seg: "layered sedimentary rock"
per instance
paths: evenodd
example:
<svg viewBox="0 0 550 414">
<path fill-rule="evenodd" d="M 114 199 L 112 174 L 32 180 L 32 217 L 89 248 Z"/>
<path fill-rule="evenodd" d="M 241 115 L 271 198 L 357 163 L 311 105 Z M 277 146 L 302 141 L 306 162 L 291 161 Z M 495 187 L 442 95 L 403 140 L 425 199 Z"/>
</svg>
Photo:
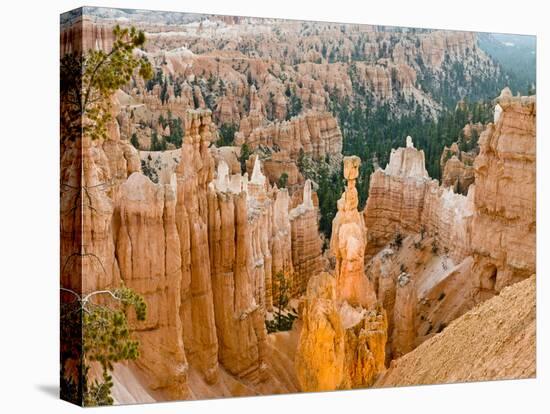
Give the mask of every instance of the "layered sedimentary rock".
<svg viewBox="0 0 550 414">
<path fill-rule="evenodd" d="M 272 266 L 272 260 L 269 237 L 272 227 L 272 201 L 268 193 L 269 185 L 266 178 L 261 171 L 261 163 L 256 156 L 254 167 L 250 179 L 247 183 L 247 190 L 248 196 L 247 200 L 248 216 L 251 225 L 251 229 L 248 236 L 251 242 L 251 250 L 254 265 L 253 269 L 254 275 L 252 279 L 253 283 L 254 295 L 258 304 L 264 307 L 266 300 L 267 282 L 271 280 Z"/>
<path fill-rule="evenodd" d="M 171 182 L 166 184 L 155 184 L 139 172 L 135 172 L 120 187 L 120 225 L 116 239 L 116 251 L 122 279 L 126 286 L 143 296 L 147 304 L 148 315 L 146 321 L 137 323 L 136 331 L 140 342 L 140 357 L 137 363 L 146 372 L 150 388 L 168 390 L 173 398 L 187 398 L 187 374 L 188 366 L 184 349 L 182 325 L 179 315 L 181 302 L 181 264 L 180 241 L 176 225 L 176 181 L 174 175 Z"/>
<path fill-rule="evenodd" d="M 207 185 L 212 179 L 214 163 L 208 148 L 211 138 L 211 112 L 198 110 L 187 113 L 185 139 L 182 150 L 181 160 L 176 169 L 177 185 L 176 222 L 181 245 L 182 275 L 182 284 L 180 316 L 183 324 L 184 342 L 190 359 L 197 363 L 208 382 L 216 381 L 218 374 L 218 342 L 216 333 L 208 241 L 208 218 Z"/>
<path fill-rule="evenodd" d="M 342 136 L 336 118 L 327 112 L 316 112 L 312 111 L 291 119 L 290 121 L 274 122 L 254 129 L 247 135 L 241 130 L 235 138 L 238 145 L 245 143 L 252 149 L 256 149 L 259 145 L 286 152 L 290 158 L 297 160 L 301 149 L 305 154 L 317 160 L 322 159 L 326 156 L 338 156 L 342 149 Z"/>
<path fill-rule="evenodd" d="M 370 386 L 381 372 L 385 369 L 385 349 L 387 337 L 387 328 L 386 313 L 382 309 L 368 310 L 353 307 L 346 302 L 340 302 L 338 298 L 336 279 L 328 273 L 320 273 L 309 280 L 302 316 L 303 324 L 296 354 L 295 365 L 296 373 L 302 391 L 319 391 L 356 388 Z"/>
<path fill-rule="evenodd" d="M 265 368 L 266 336 L 264 322 L 265 310 L 256 299 L 254 289 L 254 282 L 256 278 L 251 231 L 248 215 L 246 188 L 241 185 L 225 185 L 224 181 L 228 179 L 228 166 L 223 163 L 218 166 L 218 177 L 210 187 L 208 198 L 209 222 L 209 239 L 211 270 L 216 326 L 219 343 L 219 360 L 230 373 L 240 376 L 261 377 Z"/>
<path fill-rule="evenodd" d="M 408 136 L 406 148 L 400 148 L 391 152 L 389 163 L 384 170 L 378 168 L 371 176 L 369 195 L 364 212 L 364 218 L 367 231 L 367 252 L 371 254 L 385 245 L 395 236 L 396 232 L 419 232 L 421 227 L 421 218 L 425 194 L 430 179 L 425 168 L 424 152 L 415 148 Z"/>
<path fill-rule="evenodd" d="M 340 308 L 340 314 L 345 331 L 345 361 L 344 378 L 340 388 L 346 389 L 370 387 L 377 378 L 379 374 L 385 370 L 385 359 L 387 336 L 387 319 L 385 309 L 378 307 L 373 310 L 369 310 L 354 308 L 344 302 Z"/>
<path fill-rule="evenodd" d="M 302 316 L 303 324 L 295 360 L 295 369 L 302 391 L 319 391 L 334 390 L 338 388 L 342 382 L 344 377 L 345 349 L 345 333 L 341 318 L 336 306 L 336 284 L 333 276 L 327 273 L 323 273 L 312 278 L 308 284 L 306 299 Z"/>
<path fill-rule="evenodd" d="M 425 192 L 425 197 L 421 217 L 421 230 L 425 230 L 429 234 L 433 236 L 439 248 L 448 255 L 457 263 L 461 261 L 467 256 L 471 254 L 471 243 L 472 223 L 475 211 L 474 204 L 474 199 L 476 191 L 475 186 L 471 186 L 467 196 L 453 192 L 450 188 L 445 189 L 437 185 L 437 182 L 431 181 Z"/>
<path fill-rule="evenodd" d="M 63 287 L 79 293 L 87 293 L 108 287 L 117 287 L 120 282 L 120 273 L 118 264 L 115 258 L 115 247 L 113 236 L 113 216 L 115 207 L 108 193 L 111 181 L 108 161 L 101 147 L 85 136 L 72 142 L 65 142 L 66 147 L 61 160 L 61 184 L 60 213 L 61 234 L 60 253 L 61 282 Z"/>
<path fill-rule="evenodd" d="M 292 289 L 294 295 L 297 296 L 305 292 L 310 278 L 318 274 L 325 269 L 326 265 L 325 261 L 322 255 L 322 242 L 318 228 L 318 210 L 314 205 L 312 199 L 311 181 L 307 179 L 304 186 L 302 203 L 290 211 L 289 215 L 291 231 L 292 255 L 292 259 L 294 274 Z"/>
<path fill-rule="evenodd" d="M 84 16 L 79 16 L 64 27 L 60 34 L 60 51 L 62 56 L 68 53 L 73 53 L 77 54 L 91 50 L 101 50 L 110 51 L 114 41 L 114 35 L 111 25 L 99 24 L 88 17 Z"/>
<path fill-rule="evenodd" d="M 362 216 L 357 209 L 357 192 L 355 187 L 360 161 L 359 157 L 344 157 L 344 176 L 348 181 L 346 189 L 338 203 L 338 212 L 333 222 L 333 235 L 331 241 L 331 252 L 336 258 L 336 277 L 326 273 L 314 276 L 309 280 L 306 298 L 302 314 L 303 324 L 295 363 L 298 378 L 302 391 L 313 391 L 356 388 L 370 386 L 385 367 L 385 356 L 388 331 L 386 312 L 377 305 L 377 298 L 370 280 L 365 276 L 364 265 L 365 237 Z"/>
<path fill-rule="evenodd" d="M 369 195 L 363 214 L 367 231 L 367 255 L 373 255 L 398 235 L 425 232 L 433 235 L 442 246 L 453 252 L 456 258 L 462 258 L 469 254 L 471 221 L 473 213 L 472 196 L 467 197 L 439 187 L 437 180 L 431 180 L 425 168 L 424 151 L 415 149 L 411 138 L 407 137 L 406 147 L 392 150 L 389 163 L 384 170 L 378 168 L 371 176 Z"/>
<path fill-rule="evenodd" d="M 335 117 L 328 112 L 309 111 L 287 121 L 277 121 L 269 123 L 261 123 L 262 118 L 261 111 L 257 109 L 241 123 L 240 131 L 235 134 L 235 144 L 240 145 L 246 144 L 251 150 L 261 153 L 266 176 L 272 184 L 276 184 L 284 173 L 286 177 L 286 185 L 291 192 L 298 189 L 304 180 L 298 168 L 298 161 L 304 157 L 319 161 L 327 161 L 333 166 L 337 166 L 341 160 L 342 142 L 342 135 Z"/>
<path fill-rule="evenodd" d="M 299 243 L 297 239 L 292 239 L 292 223 L 289 212 L 290 202 L 288 191 L 285 189 L 275 189 L 273 196 L 273 202 L 271 242 L 271 280 L 266 276 L 266 306 L 268 310 L 272 310 L 272 304 L 278 300 L 277 284 L 273 277 L 280 272 L 288 278 L 289 274 L 292 278 L 292 288 L 295 294 L 302 293 L 306 291 L 296 287 L 300 286 L 300 281 L 304 275 L 304 270 L 302 267 L 302 260 L 309 264 L 313 264 L 307 254 L 307 250 L 303 249 L 304 245 Z M 313 268 L 317 270 L 314 261 Z"/>
<path fill-rule="evenodd" d="M 331 252 L 336 259 L 336 274 L 338 298 L 355 306 L 361 306 L 367 308 L 372 308 L 376 302 L 376 295 L 369 279 L 365 276 L 364 265 L 364 255 L 366 243 L 365 225 L 363 215 L 357 210 L 358 202 L 358 195 L 355 183 L 359 174 L 360 159 L 355 156 L 344 158 L 344 176 L 347 181 L 346 189 L 338 202 L 338 211 L 333 221 L 333 230 L 330 244 Z"/>
<path fill-rule="evenodd" d="M 257 93 L 256 87 L 253 85 L 251 85 L 249 95 L 249 108 L 248 115 L 244 117 L 240 120 L 239 129 L 239 133 L 245 137 L 249 136 L 252 131 L 262 125 L 265 119 L 266 114 L 265 112 L 265 108 L 260 99 Z"/>
<path fill-rule="evenodd" d="M 454 192 L 466 195 L 471 184 L 473 184 L 475 180 L 473 162 L 476 155 L 476 151 L 467 152 L 461 151 L 458 147 L 457 143 L 453 143 L 450 148 L 445 146 L 441 156 L 440 163 L 442 174 L 441 181 L 441 185 L 445 187 L 451 187 Z"/>
<path fill-rule="evenodd" d="M 395 359 L 409 352 L 414 349 L 417 332 L 416 331 L 416 318 L 417 298 L 415 282 L 407 273 L 403 272 L 397 277 L 393 322 L 394 325 L 391 346 L 392 344 L 392 357 Z"/>
<path fill-rule="evenodd" d="M 263 161 L 265 174 L 271 183 L 278 184 L 283 174 L 286 174 L 286 188 L 293 192 L 300 189 L 304 182 L 304 178 L 299 170 L 295 160 L 290 159 L 286 152 L 273 152 L 266 157 Z"/>
<path fill-rule="evenodd" d="M 505 286 L 526 278 L 535 271 L 535 123 L 536 111 L 534 97 L 512 97 L 509 90 L 504 90 L 500 96 L 495 118 L 497 123 L 487 125 L 479 140 L 480 152 L 473 164 L 476 185 L 470 185 L 466 196 L 454 192 L 452 188 L 441 186 L 434 180 L 430 180 L 424 172 L 422 156 L 410 146 L 393 152 L 386 170 L 378 170 L 372 175 L 369 199 L 364 212 L 368 237 L 367 252 L 377 253 L 368 264 L 368 274 L 376 286 L 380 303 L 390 312 L 389 328 L 392 358 L 408 353 L 421 343 L 446 329 L 449 324 L 477 304 L 493 296 Z M 413 187 L 421 197 L 409 195 Z M 390 247 L 380 250 L 381 246 L 391 241 Z M 390 226 L 389 230 L 382 228 L 381 222 Z M 456 145 L 447 151 L 459 151 Z"/>
<path fill-rule="evenodd" d="M 474 268 L 480 276 L 480 285 L 484 289 L 497 292 L 505 286 L 527 277 L 535 271 L 536 211 L 536 106 L 534 97 L 513 97 L 507 88 L 501 92 L 498 102 L 502 110 L 495 125 L 490 123 L 479 139 L 480 153 L 474 164 L 476 179 L 476 194 L 474 200 L 476 214 L 473 220 L 472 247 L 474 255 Z"/>
</svg>

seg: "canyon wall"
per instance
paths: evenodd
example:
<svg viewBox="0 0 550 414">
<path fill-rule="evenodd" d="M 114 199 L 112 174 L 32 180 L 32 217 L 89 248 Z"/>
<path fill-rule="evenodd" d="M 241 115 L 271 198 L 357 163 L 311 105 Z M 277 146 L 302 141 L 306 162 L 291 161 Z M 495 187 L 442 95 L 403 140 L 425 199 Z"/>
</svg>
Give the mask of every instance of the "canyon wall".
<svg viewBox="0 0 550 414">
<path fill-rule="evenodd" d="M 286 152 L 291 158 L 297 161 L 300 151 L 316 160 L 324 159 L 325 156 L 334 157 L 342 153 L 342 136 L 336 118 L 328 112 L 307 112 L 288 121 L 269 123 L 251 130 L 248 135 L 246 130 L 241 130 L 236 137 L 237 145 L 247 144 L 251 149 L 255 149 L 259 146 L 264 146 Z"/>
<path fill-rule="evenodd" d="M 535 272 L 536 264 L 536 110 L 535 97 L 512 97 L 510 90 L 505 88 L 498 99 L 501 110 L 496 119 L 496 124 L 489 124 L 479 139 L 480 153 L 474 162 L 476 186 L 476 194 L 474 200 L 476 214 L 473 221 L 472 246 L 474 258 L 474 267 L 480 275 L 480 282 L 483 289 L 497 292 L 505 286 L 528 277 Z"/>
<path fill-rule="evenodd" d="M 457 262 L 470 253 L 470 230 L 473 211 L 472 203 L 473 197 L 456 194 L 450 189 L 442 189 L 436 180 L 431 180 L 425 168 L 424 151 L 415 149 L 411 138 L 407 137 L 406 147 L 392 150 L 389 162 L 385 169 L 377 169 L 371 176 L 368 199 L 363 213 L 367 235 L 366 251 L 368 256 L 372 256 L 397 237 L 407 234 L 413 234 L 423 232 L 434 236 L 443 249 L 447 249 Z"/>
<path fill-rule="evenodd" d="M 475 174 L 475 184 L 468 185 L 466 197 L 429 178 L 424 168 L 423 153 L 414 148 L 411 140 L 407 138 L 407 147 L 392 151 L 389 164 L 384 170 L 379 169 L 372 174 L 369 196 L 364 212 L 367 241 L 366 271 L 377 292 L 377 299 L 389 314 L 388 327 L 392 358 L 405 354 L 444 329 L 455 319 L 473 307 L 498 293 L 503 287 L 525 279 L 535 272 L 535 202 L 535 126 L 536 110 L 534 97 L 513 97 L 506 88 L 499 98 L 495 113 L 496 124 L 489 123 L 484 129 L 479 140 L 480 151 L 473 163 L 472 170 Z M 459 151 L 457 145 L 445 149 L 444 153 Z"/>
<path fill-rule="evenodd" d="M 286 173 L 286 186 L 292 192 L 301 189 L 304 179 L 298 167 L 304 158 L 323 162 L 328 161 L 333 168 L 340 166 L 343 138 L 336 119 L 330 112 L 322 112 L 308 111 L 287 121 L 259 122 L 254 129 L 248 121 L 241 123 L 240 131 L 235 134 L 235 145 L 246 145 L 261 156 L 264 167 L 264 171 L 271 184 L 276 184 L 282 175 Z"/>
</svg>

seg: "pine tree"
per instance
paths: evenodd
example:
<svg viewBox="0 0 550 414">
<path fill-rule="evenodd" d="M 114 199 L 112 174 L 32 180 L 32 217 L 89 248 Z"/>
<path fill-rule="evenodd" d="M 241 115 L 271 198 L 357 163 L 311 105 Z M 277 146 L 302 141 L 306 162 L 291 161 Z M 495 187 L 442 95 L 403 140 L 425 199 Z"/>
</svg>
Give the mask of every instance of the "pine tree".
<svg viewBox="0 0 550 414">
<path fill-rule="evenodd" d="M 249 158 L 251 154 L 248 146 L 245 142 L 241 147 L 240 150 L 241 154 L 240 152 L 239 161 L 241 166 L 241 170 L 242 174 L 246 173 L 246 162 Z"/>
<path fill-rule="evenodd" d="M 71 128 L 62 132 L 62 137 L 70 139 L 77 139 L 83 134 L 93 139 L 107 139 L 107 124 L 111 119 L 111 97 L 114 92 L 129 82 L 136 71 L 145 79 L 149 79 L 152 75 L 152 66 L 145 56 L 138 57 L 133 54 L 134 49 L 143 46 L 145 39 L 144 33 L 135 29 L 134 27 L 122 29 L 117 25 L 113 30 L 114 38 L 112 49 L 109 53 L 102 50 L 91 50 L 86 54 L 82 55 L 66 54 L 61 61 L 61 95 L 62 103 L 72 103 L 64 108 L 62 115 L 68 122 L 61 122 L 63 128 Z M 79 125 L 75 124 L 74 120 L 79 120 Z"/>
<path fill-rule="evenodd" d="M 139 342 L 133 339 L 128 321 L 128 312 L 133 308 L 137 321 L 145 321 L 147 314 L 147 305 L 142 297 L 129 288 L 123 287 L 118 289 L 95 291 L 82 296 L 71 290 L 62 288 L 62 294 L 73 296 L 73 301 L 62 301 L 61 316 L 61 327 L 64 340 L 62 345 L 61 386 L 62 397 L 66 397 L 71 401 L 82 401 L 84 406 L 113 405 L 111 393 L 113 382 L 110 373 L 114 369 L 113 363 L 137 359 L 139 355 Z M 96 361 L 102 369 L 101 378 L 90 379 L 90 365 Z M 101 302 L 95 299 L 103 296 Z M 70 391 L 72 395 L 66 395 Z"/>
<path fill-rule="evenodd" d="M 131 137 L 130 142 L 134 147 L 135 148 L 139 150 L 139 141 L 136 133 L 134 132 Z"/>
<path fill-rule="evenodd" d="M 288 174 L 285 172 L 283 172 L 280 176 L 277 182 L 277 187 L 281 189 L 287 187 L 288 179 Z"/>
</svg>

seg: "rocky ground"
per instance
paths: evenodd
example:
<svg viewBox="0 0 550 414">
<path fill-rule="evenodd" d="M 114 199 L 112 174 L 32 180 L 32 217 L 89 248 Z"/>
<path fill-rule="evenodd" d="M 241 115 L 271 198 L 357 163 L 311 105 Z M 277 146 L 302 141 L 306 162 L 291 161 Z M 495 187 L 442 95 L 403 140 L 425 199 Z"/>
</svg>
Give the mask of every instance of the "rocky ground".
<svg viewBox="0 0 550 414">
<path fill-rule="evenodd" d="M 481 304 L 454 321 L 440 334 L 435 336 L 422 344 L 418 348 L 392 363 L 386 373 L 380 377 L 374 386 L 379 387 L 417 385 L 507 379 L 534 378 L 536 373 L 536 280 L 533 276 L 528 279 L 503 289 L 499 295 Z"/>
<path fill-rule="evenodd" d="M 369 195 L 364 209 L 359 207 L 358 182 L 362 159 L 343 155 L 343 138 L 338 121 L 330 111 L 330 100 L 355 106 L 354 87 L 368 89 L 370 102 L 394 108 L 398 99 L 417 103 L 426 116 L 436 116 L 441 109 L 417 79 L 427 73 L 442 82 L 449 62 L 463 62 L 469 80 L 479 71 L 493 77 L 499 73 L 468 32 L 430 31 L 396 33 L 372 27 L 286 22 L 276 24 L 252 18 L 228 20 L 212 18 L 186 20 L 177 33 L 158 23 L 135 21 L 148 35 L 145 53 L 161 74 L 148 84 L 137 78 L 112 97 L 107 139 L 62 141 L 61 249 L 63 286 L 85 292 L 125 285 L 146 299 L 149 317 L 142 322 L 130 318 L 134 336 L 140 343 L 140 356 L 135 362 L 115 365 L 113 396 L 118 404 L 173 399 L 191 399 L 494 379 L 532 377 L 535 373 L 536 105 L 534 97 L 513 97 L 508 88 L 499 95 L 493 123 L 465 126 L 464 137 L 480 136 L 472 150 L 461 151 L 456 143 L 441 154 L 442 184 L 427 174 L 425 154 L 409 136 L 390 152 L 388 164 L 370 174 Z M 302 175 L 304 161 L 326 163 L 340 196 L 329 242 L 319 232 L 320 209 L 316 183 Z M 107 21 L 83 21 L 84 43 L 108 49 L 113 45 Z M 299 316 L 288 331 L 268 332 L 265 320 L 290 299 Z M 62 34 L 62 49 L 70 48 L 77 33 L 69 27 Z M 231 143 L 219 144 L 228 123 L 237 126 Z M 154 149 L 153 136 L 165 141 L 163 150 Z M 247 160 L 241 158 L 246 148 L 253 152 Z M 76 275 L 85 274 L 84 287 Z"/>
</svg>

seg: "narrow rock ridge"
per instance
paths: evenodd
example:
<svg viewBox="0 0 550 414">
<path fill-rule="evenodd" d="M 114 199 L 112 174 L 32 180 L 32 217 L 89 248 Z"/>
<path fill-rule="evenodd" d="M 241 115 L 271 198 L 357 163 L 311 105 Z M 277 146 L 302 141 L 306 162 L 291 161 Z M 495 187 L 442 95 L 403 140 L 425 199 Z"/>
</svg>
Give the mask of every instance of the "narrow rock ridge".
<svg viewBox="0 0 550 414">
<path fill-rule="evenodd" d="M 237 145 L 247 144 L 253 150 L 260 146 L 275 148 L 288 154 L 291 159 L 297 160 L 301 149 L 302 151 L 316 160 L 322 159 L 326 156 L 338 157 L 342 150 L 342 136 L 336 118 L 328 112 L 309 111 L 301 115 L 294 117 L 288 121 L 274 122 L 254 128 L 246 135 L 247 129 L 242 130 L 237 133 L 235 139 Z"/>
<path fill-rule="evenodd" d="M 240 130 L 235 135 L 235 145 L 241 145 L 245 144 L 253 151 L 261 152 L 264 165 L 264 173 L 272 184 L 276 183 L 284 172 L 287 176 L 287 186 L 291 192 L 299 189 L 304 180 L 297 166 L 298 159 L 303 156 L 316 160 L 328 161 L 335 168 L 340 164 L 343 138 L 336 119 L 330 112 L 321 112 L 310 110 L 287 121 L 277 121 L 266 123 L 256 117 L 259 121 L 254 123 L 247 121 L 248 117 L 241 123 Z"/>
<path fill-rule="evenodd" d="M 263 379 L 265 367 L 266 335 L 264 323 L 265 311 L 263 304 L 265 293 L 256 285 L 258 278 L 258 271 L 262 273 L 260 280 L 264 281 L 263 257 L 258 257 L 257 240 L 253 231 L 254 223 L 249 221 L 246 190 L 243 186 L 247 181 L 239 176 L 229 181 L 227 164 L 222 161 L 218 166 L 218 176 L 209 187 L 208 200 L 209 222 L 209 240 L 211 271 L 216 326 L 219 346 L 219 361 L 231 373 L 238 376 L 246 376 L 255 380 Z"/>
</svg>

